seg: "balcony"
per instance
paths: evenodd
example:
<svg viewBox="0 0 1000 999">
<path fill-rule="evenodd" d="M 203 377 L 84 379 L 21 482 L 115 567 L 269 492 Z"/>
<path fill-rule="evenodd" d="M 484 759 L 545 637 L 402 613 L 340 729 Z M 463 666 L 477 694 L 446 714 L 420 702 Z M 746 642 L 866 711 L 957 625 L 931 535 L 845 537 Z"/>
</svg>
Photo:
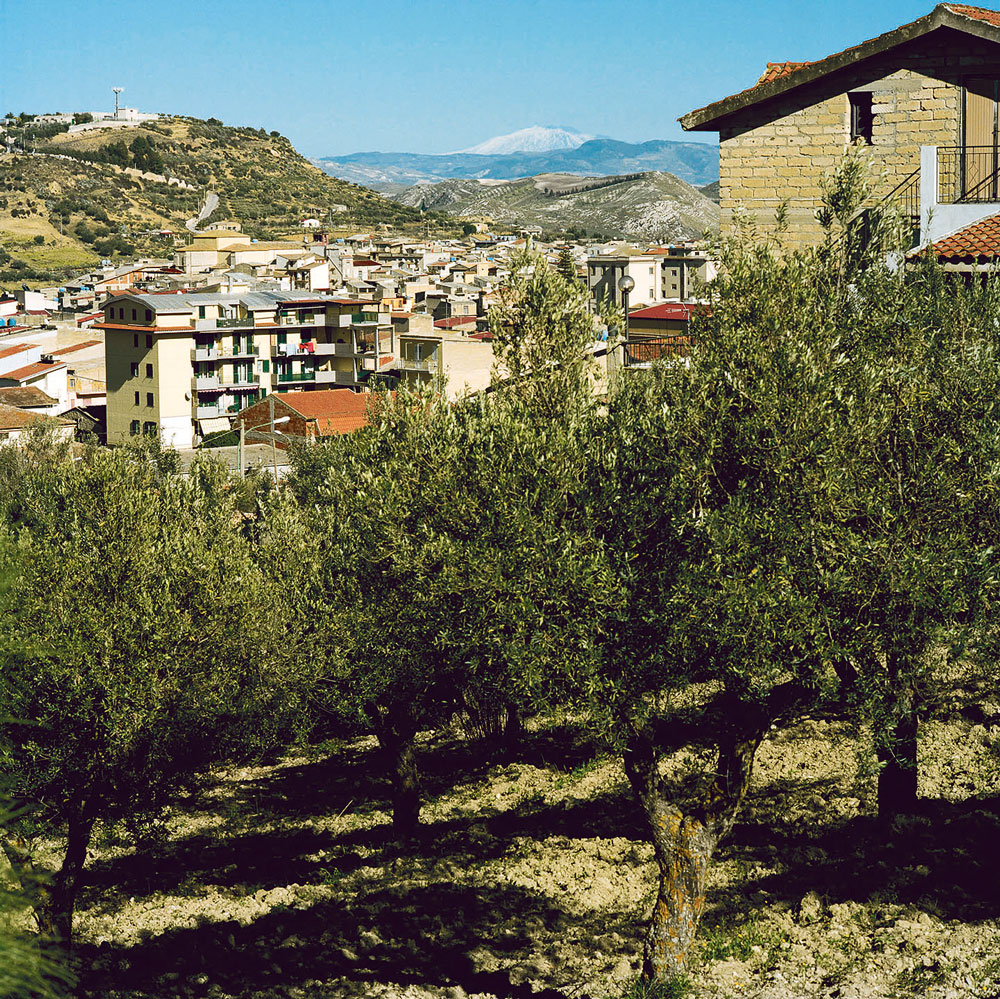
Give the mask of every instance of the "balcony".
<svg viewBox="0 0 1000 999">
<path fill-rule="evenodd" d="M 214 403 L 204 405 L 199 403 L 196 407 L 195 412 L 195 419 L 202 419 L 228 415 L 228 407 L 219 405 Z"/>
<path fill-rule="evenodd" d="M 216 359 L 250 358 L 259 356 L 260 348 L 256 345 L 245 345 L 239 348 L 220 348 L 216 350 Z"/>
<path fill-rule="evenodd" d="M 219 318 L 215 321 L 216 328 L 254 328 L 254 320 L 252 316 L 246 317 L 231 317 Z"/>
<path fill-rule="evenodd" d="M 217 373 L 202 375 L 197 375 L 194 380 L 194 388 L 198 391 L 210 390 L 215 389 L 219 389 L 220 385 Z"/>
<path fill-rule="evenodd" d="M 350 342 L 344 343 L 322 343 L 316 342 L 314 352 L 316 356 L 353 357 L 356 352 Z"/>
<path fill-rule="evenodd" d="M 989 146 L 944 147 L 922 146 L 920 151 L 919 184 L 919 244 L 926 244 L 1000 212 L 1000 148 Z"/>
<path fill-rule="evenodd" d="M 400 367 L 404 370 L 435 373 L 439 371 L 439 363 L 437 358 L 422 359 L 421 360 L 403 357 L 400 360 Z"/>
<path fill-rule="evenodd" d="M 192 353 L 192 360 L 196 362 L 214 361 L 218 359 L 219 355 L 217 348 L 214 346 L 196 346 Z"/>
<path fill-rule="evenodd" d="M 281 384 L 299 382 L 313 382 L 317 381 L 317 372 L 313 370 L 299 372 L 277 372 L 277 382 Z"/>
<path fill-rule="evenodd" d="M 317 370 L 315 373 L 315 380 L 317 384 L 330 384 L 348 386 L 355 386 L 357 383 L 353 371 L 347 371 Z"/>
<path fill-rule="evenodd" d="M 366 371 L 372 372 L 385 370 L 393 366 L 397 361 L 396 357 L 390 352 L 383 352 L 377 356 L 373 351 L 361 357 L 361 368 Z"/>
</svg>

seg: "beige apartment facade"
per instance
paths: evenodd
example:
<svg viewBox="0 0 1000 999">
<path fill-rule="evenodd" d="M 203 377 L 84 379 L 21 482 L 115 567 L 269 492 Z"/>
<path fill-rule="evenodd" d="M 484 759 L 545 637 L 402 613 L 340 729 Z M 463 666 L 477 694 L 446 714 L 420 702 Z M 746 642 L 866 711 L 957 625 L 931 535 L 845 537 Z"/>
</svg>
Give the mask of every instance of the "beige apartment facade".
<svg viewBox="0 0 1000 999">
<path fill-rule="evenodd" d="M 823 237 L 815 212 L 822 206 L 822 182 L 851 146 L 863 147 L 879 180 L 876 199 L 892 198 L 917 227 L 927 224 L 931 208 L 936 207 L 940 225 L 972 221 L 978 210 L 942 210 L 942 206 L 992 204 L 1000 200 L 996 187 L 999 141 L 997 108 L 1000 101 L 1000 12 L 957 4 L 940 4 L 926 17 L 814 63 L 772 63 L 753 87 L 681 117 L 684 128 L 720 133 L 720 204 L 722 233 L 731 232 L 735 212 L 746 212 L 761 231 L 772 231 L 781 206 L 787 216 L 786 246 L 816 245 Z"/>
<path fill-rule="evenodd" d="M 105 331 L 108 443 L 115 444 L 140 435 L 156 436 L 171 447 L 190 447 L 207 434 L 228 428 L 233 415 L 277 390 L 345 387 L 359 392 L 396 364 L 396 343 L 390 316 L 374 302 L 275 292 L 241 294 L 120 295 L 103 303 L 104 321 L 95 325 Z"/>
</svg>

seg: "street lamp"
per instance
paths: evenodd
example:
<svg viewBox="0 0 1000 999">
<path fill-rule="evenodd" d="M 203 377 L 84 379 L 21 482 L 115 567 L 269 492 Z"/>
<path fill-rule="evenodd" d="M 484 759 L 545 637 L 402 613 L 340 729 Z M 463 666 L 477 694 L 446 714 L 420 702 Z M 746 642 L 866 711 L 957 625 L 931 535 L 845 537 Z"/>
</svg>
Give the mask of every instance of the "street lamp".
<svg viewBox="0 0 1000 999">
<path fill-rule="evenodd" d="M 274 427 L 292 420 L 290 416 L 281 417 L 275 420 L 274 413 L 274 403 L 273 396 L 269 396 L 269 421 L 249 428 L 250 432 L 258 432 L 270 438 L 274 479 L 276 484 L 278 479 L 275 443 L 276 434 Z M 242 477 L 244 473 L 244 464 L 243 459 L 246 428 L 244 421 L 239 419 L 238 460 L 239 475 Z M 270 425 L 270 432 L 261 431 L 260 427 Z"/>
<path fill-rule="evenodd" d="M 617 282 L 617 287 L 621 294 L 624 311 L 625 321 L 624 339 L 626 344 L 629 342 L 629 295 L 635 285 L 635 281 L 629 274 L 625 273 Z M 627 364 L 627 345 L 624 348 Z"/>
</svg>

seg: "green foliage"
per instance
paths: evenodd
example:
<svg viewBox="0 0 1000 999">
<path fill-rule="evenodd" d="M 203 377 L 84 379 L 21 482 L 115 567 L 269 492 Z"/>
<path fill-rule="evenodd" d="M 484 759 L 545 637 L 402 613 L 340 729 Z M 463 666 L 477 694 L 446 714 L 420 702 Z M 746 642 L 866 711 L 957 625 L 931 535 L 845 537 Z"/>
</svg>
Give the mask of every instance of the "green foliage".
<svg viewBox="0 0 1000 999">
<path fill-rule="evenodd" d="M 679 974 L 662 981 L 650 981 L 642 977 L 632 980 L 620 994 L 620 999 L 687 999 L 694 995 L 694 984 L 691 978 L 685 974 Z"/>
<path fill-rule="evenodd" d="M 93 820 L 135 822 L 156 814 L 177 788 L 211 760 L 223 754 L 261 751 L 269 746 L 288 719 L 273 675 L 284 655 L 280 617 L 271 613 L 281 602 L 258 567 L 242 527 L 245 517 L 225 473 L 212 464 L 196 465 L 187 480 L 173 474 L 174 456 L 151 445 L 112 451 L 93 450 L 72 464 L 40 447 L 37 460 L 14 458 L 4 449 L 0 480 L 10 525 L 3 535 L 3 565 L 12 582 L 5 596 L 0 648 L 0 699 L 23 724 L 0 724 L 4 770 L 16 801 L 33 808 L 24 818 L 35 830 L 54 830 L 67 823 L 87 840 Z M 62 938 L 67 940 L 73 893 L 67 885 L 68 854 L 51 895 Z"/>
</svg>

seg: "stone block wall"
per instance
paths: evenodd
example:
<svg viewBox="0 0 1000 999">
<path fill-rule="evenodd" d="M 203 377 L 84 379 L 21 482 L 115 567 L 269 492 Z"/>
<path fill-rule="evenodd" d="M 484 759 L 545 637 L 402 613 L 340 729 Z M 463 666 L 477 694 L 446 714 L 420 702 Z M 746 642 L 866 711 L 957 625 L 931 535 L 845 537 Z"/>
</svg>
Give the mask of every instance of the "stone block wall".
<svg viewBox="0 0 1000 999">
<path fill-rule="evenodd" d="M 775 99 L 738 111 L 720 131 L 720 200 L 722 233 L 732 232 L 732 212 L 741 209 L 754 217 L 760 231 L 773 230 L 778 205 L 788 202 L 786 246 L 793 247 L 818 244 L 823 235 L 814 215 L 821 202 L 821 180 L 843 157 L 850 141 L 850 92 L 867 91 L 872 93 L 873 128 L 870 151 L 878 179 L 877 194 L 886 194 L 919 167 L 920 145 L 957 146 L 962 142 L 963 80 L 965 76 L 1000 74 L 1000 58 L 992 46 L 950 32 L 941 40 L 932 36 L 848 68 Z"/>
</svg>

